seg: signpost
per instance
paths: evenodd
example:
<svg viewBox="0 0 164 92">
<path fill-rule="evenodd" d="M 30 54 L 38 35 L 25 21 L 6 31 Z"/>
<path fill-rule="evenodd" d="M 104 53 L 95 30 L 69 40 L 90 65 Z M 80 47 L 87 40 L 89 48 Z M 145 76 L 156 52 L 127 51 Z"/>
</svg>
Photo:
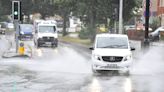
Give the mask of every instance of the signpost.
<svg viewBox="0 0 164 92">
<path fill-rule="evenodd" d="M 19 41 L 18 36 L 19 38 L 19 22 L 21 18 L 21 1 L 17 0 L 13 0 L 12 3 L 12 18 L 14 22 L 15 28 L 15 33 L 16 31 L 15 35 L 16 47 L 16 54 L 18 51 Z"/>
</svg>

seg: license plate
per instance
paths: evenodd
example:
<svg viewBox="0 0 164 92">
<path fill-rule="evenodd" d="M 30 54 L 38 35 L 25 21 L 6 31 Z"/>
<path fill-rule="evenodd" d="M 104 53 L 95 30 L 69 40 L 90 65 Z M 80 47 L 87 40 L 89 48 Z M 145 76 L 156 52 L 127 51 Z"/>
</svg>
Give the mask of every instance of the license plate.
<svg viewBox="0 0 164 92">
<path fill-rule="evenodd" d="M 27 36 L 25 37 L 30 38 L 32 36 Z"/>
<path fill-rule="evenodd" d="M 105 68 L 119 68 L 117 64 L 109 64 L 106 66 L 103 67 Z"/>
<path fill-rule="evenodd" d="M 52 43 L 50 42 L 46 42 L 44 43 L 50 45 Z"/>
</svg>

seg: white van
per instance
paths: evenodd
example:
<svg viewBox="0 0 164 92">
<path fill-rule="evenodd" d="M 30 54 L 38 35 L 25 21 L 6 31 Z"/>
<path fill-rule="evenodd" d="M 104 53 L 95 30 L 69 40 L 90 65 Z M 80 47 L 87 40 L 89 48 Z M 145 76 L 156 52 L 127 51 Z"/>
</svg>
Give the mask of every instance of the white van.
<svg viewBox="0 0 164 92">
<path fill-rule="evenodd" d="M 41 21 L 37 26 L 35 30 L 34 40 L 34 44 L 38 47 L 40 47 L 42 45 L 51 45 L 53 47 L 57 47 L 58 45 L 58 34 L 57 30 L 56 21 Z"/>
<path fill-rule="evenodd" d="M 131 48 L 129 44 L 129 41 L 127 35 L 117 34 L 97 34 L 96 37 L 94 47 L 89 48 L 92 50 L 92 68 L 93 72 L 97 72 L 97 70 L 123 70 L 129 73 L 129 67 L 131 66 L 132 62 L 132 55 L 131 51 L 134 50 L 135 50 L 135 48 Z"/>
</svg>

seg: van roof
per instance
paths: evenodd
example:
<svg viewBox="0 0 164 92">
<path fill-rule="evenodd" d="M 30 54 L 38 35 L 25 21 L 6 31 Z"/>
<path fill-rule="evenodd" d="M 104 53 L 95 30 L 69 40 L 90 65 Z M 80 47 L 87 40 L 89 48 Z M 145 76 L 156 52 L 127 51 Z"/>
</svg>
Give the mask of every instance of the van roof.
<svg viewBox="0 0 164 92">
<path fill-rule="evenodd" d="M 44 25 L 49 26 L 47 25 L 52 26 L 56 26 L 56 21 L 46 20 L 48 21 L 42 21 L 37 25 Z"/>
<path fill-rule="evenodd" d="M 123 34 L 111 34 L 105 33 L 103 34 L 97 34 L 96 37 L 129 37 L 127 35 Z"/>
</svg>

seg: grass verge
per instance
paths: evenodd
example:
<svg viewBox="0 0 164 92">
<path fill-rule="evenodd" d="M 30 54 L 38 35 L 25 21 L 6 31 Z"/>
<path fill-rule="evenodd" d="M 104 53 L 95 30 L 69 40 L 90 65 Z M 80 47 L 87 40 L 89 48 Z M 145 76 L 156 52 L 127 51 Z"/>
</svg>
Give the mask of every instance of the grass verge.
<svg viewBox="0 0 164 92">
<path fill-rule="evenodd" d="M 67 36 L 61 37 L 63 36 L 59 36 L 59 39 L 62 41 L 75 43 L 84 45 L 89 46 L 92 44 L 90 40 L 91 39 L 85 39 L 75 38 Z"/>
</svg>

